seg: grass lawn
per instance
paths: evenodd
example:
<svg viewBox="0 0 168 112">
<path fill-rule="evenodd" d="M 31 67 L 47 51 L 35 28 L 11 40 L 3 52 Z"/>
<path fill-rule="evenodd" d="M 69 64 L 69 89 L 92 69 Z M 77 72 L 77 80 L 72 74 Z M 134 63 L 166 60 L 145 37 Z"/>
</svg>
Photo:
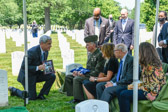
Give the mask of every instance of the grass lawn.
<svg viewBox="0 0 168 112">
<path fill-rule="evenodd" d="M 75 105 L 66 103 L 68 101 L 74 98 L 72 97 L 67 97 L 66 95 L 62 94 L 58 91 L 58 87 L 55 82 L 52 87 L 48 96 L 45 97 L 48 99 L 43 101 L 39 100 L 33 101 L 29 101 L 29 103 L 27 106 L 28 111 L 31 112 L 75 112 L 75 110 L 71 107 Z M 16 47 L 15 41 L 14 43 L 12 40 L 13 39 L 6 39 L 6 43 L 7 53 L 1 54 L 0 55 L 0 69 L 6 70 L 8 73 L 8 86 L 13 86 L 22 90 L 24 90 L 23 89 L 22 85 L 18 82 L 17 81 L 17 76 L 13 76 L 12 73 L 11 57 L 11 53 L 15 51 L 24 51 L 24 46 L 20 47 Z M 56 71 L 62 71 L 63 65 L 62 63 L 61 52 L 58 45 L 58 41 L 57 34 L 52 34 L 51 36 L 53 40 L 52 47 L 49 53 L 49 55 L 48 59 L 52 59 L 54 64 L 54 67 Z M 78 63 L 83 64 L 84 68 L 86 65 L 87 56 L 86 49 L 79 44 L 74 40 L 73 40 L 68 36 L 65 33 L 64 35 L 70 43 L 70 48 L 73 49 L 74 49 L 75 59 L 75 63 Z M 0 110 L 10 108 L 16 106 L 23 106 L 24 104 L 24 100 L 14 96 L 12 98 L 9 94 L 9 106 L 4 107 L 0 107 Z M 39 93 L 39 92 L 42 87 L 44 83 L 38 83 L 37 86 L 37 93 Z"/>
</svg>

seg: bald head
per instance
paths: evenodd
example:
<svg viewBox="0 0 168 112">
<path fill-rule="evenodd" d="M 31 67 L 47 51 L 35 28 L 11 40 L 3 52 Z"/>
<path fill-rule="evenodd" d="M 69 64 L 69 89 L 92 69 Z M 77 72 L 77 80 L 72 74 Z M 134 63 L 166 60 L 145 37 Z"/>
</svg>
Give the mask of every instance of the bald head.
<svg viewBox="0 0 168 112">
<path fill-rule="evenodd" d="M 109 16 L 109 18 L 112 18 L 113 17 L 111 13 Z"/>
<path fill-rule="evenodd" d="M 36 21 L 34 19 L 33 24 L 36 24 Z"/>
<path fill-rule="evenodd" d="M 100 18 L 101 12 L 100 8 L 95 8 L 93 12 L 94 19 L 97 20 Z"/>
<path fill-rule="evenodd" d="M 128 17 L 128 13 L 127 9 L 122 9 L 121 12 L 121 17 L 122 19 L 126 19 Z"/>
</svg>

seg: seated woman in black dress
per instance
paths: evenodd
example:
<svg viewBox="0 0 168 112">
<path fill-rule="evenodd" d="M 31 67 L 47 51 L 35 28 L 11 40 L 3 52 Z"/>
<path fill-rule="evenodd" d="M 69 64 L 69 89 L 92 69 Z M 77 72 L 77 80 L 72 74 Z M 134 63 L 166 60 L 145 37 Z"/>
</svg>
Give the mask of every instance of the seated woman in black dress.
<svg viewBox="0 0 168 112">
<path fill-rule="evenodd" d="M 110 81 L 113 76 L 117 73 L 118 67 L 118 61 L 115 57 L 114 52 L 114 46 L 115 48 L 114 44 L 108 43 L 104 44 L 101 48 L 101 49 L 103 56 L 106 60 L 104 67 L 104 69 L 103 73 L 101 73 L 97 76 L 99 77 L 92 77 L 92 76 L 88 79 L 90 80 L 84 80 L 83 83 L 83 88 L 85 92 L 87 97 L 89 98 L 87 99 L 92 99 L 96 98 L 96 84 L 99 82 L 103 82 Z"/>
</svg>

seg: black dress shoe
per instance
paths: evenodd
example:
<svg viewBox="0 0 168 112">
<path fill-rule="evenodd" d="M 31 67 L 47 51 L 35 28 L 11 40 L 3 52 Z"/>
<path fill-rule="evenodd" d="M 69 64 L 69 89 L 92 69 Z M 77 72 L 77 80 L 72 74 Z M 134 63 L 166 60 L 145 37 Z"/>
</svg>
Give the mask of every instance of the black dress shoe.
<svg viewBox="0 0 168 112">
<path fill-rule="evenodd" d="M 12 92 L 13 87 L 9 86 L 11 87 L 8 87 L 8 89 L 10 92 L 10 96 L 14 96 L 13 91 Z"/>
<path fill-rule="evenodd" d="M 75 106 L 72 106 L 72 109 L 75 109 Z"/>
<path fill-rule="evenodd" d="M 42 95 L 41 95 L 36 98 L 42 100 L 43 100 L 47 99 Z"/>
</svg>

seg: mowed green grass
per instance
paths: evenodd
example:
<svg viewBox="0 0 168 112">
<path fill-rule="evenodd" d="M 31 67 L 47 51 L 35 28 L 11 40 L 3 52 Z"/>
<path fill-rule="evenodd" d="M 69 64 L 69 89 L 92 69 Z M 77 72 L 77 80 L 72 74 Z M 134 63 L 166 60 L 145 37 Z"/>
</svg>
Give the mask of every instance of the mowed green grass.
<svg viewBox="0 0 168 112">
<path fill-rule="evenodd" d="M 47 100 L 42 100 L 44 101 L 39 100 L 33 101 L 29 101 L 29 104 L 25 107 L 27 108 L 29 112 L 75 112 L 75 110 L 71 107 L 75 105 L 66 103 L 68 101 L 74 98 L 72 97 L 67 97 L 66 95 L 62 94 L 58 91 L 58 86 L 57 88 L 56 83 L 54 83 L 52 87 L 48 96 L 46 96 Z M 23 89 L 22 85 L 18 82 L 17 81 L 17 76 L 13 76 L 12 73 L 11 57 L 11 53 L 15 51 L 24 51 L 24 46 L 20 47 L 16 47 L 16 43 L 11 40 L 13 39 L 6 39 L 6 43 L 7 53 L 1 54 L 0 55 L 0 69 L 6 70 L 8 73 L 8 86 L 13 86 L 22 90 L 24 90 Z M 52 59 L 54 64 L 54 67 L 56 71 L 63 71 L 62 69 L 63 67 L 61 55 L 61 51 L 60 51 L 58 39 L 57 34 L 53 34 L 51 35 L 52 39 L 52 47 L 49 53 L 49 55 L 48 60 Z M 71 49 L 74 49 L 75 59 L 75 63 L 80 63 L 84 65 L 84 67 L 86 66 L 87 54 L 85 47 L 83 47 L 66 35 L 65 35 L 67 39 L 70 44 Z M 16 106 L 23 106 L 25 101 L 15 96 L 12 96 L 12 98 L 9 94 L 9 106 L 4 107 L 0 107 L 0 111 L 4 109 L 7 109 Z M 39 93 L 44 83 L 37 83 L 37 93 Z"/>
</svg>

